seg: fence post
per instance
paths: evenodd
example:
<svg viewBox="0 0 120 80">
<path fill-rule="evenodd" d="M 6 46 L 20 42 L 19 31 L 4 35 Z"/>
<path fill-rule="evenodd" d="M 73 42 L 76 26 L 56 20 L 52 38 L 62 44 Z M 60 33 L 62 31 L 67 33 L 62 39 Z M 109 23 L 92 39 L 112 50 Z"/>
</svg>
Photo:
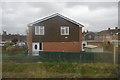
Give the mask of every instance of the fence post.
<svg viewBox="0 0 120 80">
<path fill-rule="evenodd" d="M 114 65 L 116 64 L 116 48 L 114 43 L 114 53 L 113 53 Z"/>
</svg>

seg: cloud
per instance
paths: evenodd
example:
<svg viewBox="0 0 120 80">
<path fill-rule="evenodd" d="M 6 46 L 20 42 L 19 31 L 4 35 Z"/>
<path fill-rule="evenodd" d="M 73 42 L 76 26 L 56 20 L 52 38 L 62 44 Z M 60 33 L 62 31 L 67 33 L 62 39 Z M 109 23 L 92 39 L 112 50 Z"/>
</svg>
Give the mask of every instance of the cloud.
<svg viewBox="0 0 120 80">
<path fill-rule="evenodd" d="M 78 3 L 72 2 L 3 2 L 2 13 L 3 13 L 2 17 L 3 25 L 2 27 L 4 31 L 5 30 L 9 33 L 16 33 L 25 34 L 25 32 L 27 28 L 27 24 L 31 23 L 33 21 L 37 20 L 55 13 L 60 13 L 65 16 L 78 22 L 84 25 L 85 26 L 84 28 L 85 30 L 98 31 L 103 29 L 107 29 L 109 27 L 113 28 L 117 26 L 117 20 L 118 16 L 117 3 L 113 2 L 114 3 L 109 2 L 101 3 L 93 2 L 87 3 L 89 2 L 76 2 Z"/>
<path fill-rule="evenodd" d="M 116 7 L 117 7 L 118 2 L 70 2 L 65 5 L 70 8 L 71 7 L 78 6 L 76 5 L 81 6 L 88 6 L 88 8 L 92 10 L 93 9 L 105 8 Z"/>
<path fill-rule="evenodd" d="M 96 6 L 96 8 L 94 8 L 91 10 L 88 3 L 88 6 L 86 2 L 86 5 L 75 5 L 71 7 L 66 8 L 65 11 L 62 12 L 65 14 L 70 16 L 68 17 L 70 17 L 78 21 L 79 22 L 83 23 L 85 27 L 85 29 L 92 31 L 99 31 L 105 29 L 109 28 L 107 27 L 113 28 L 117 26 L 118 22 L 117 19 L 118 21 L 118 13 L 117 6 L 111 6 L 110 7 L 110 3 L 112 5 L 110 2 L 109 7 L 107 6 L 103 7 L 104 5 L 102 7 L 100 6 Z M 94 4 L 96 5 L 96 3 L 91 3 Z M 103 4 L 102 2 L 101 6 Z M 117 3 L 115 4 L 117 5 Z"/>
</svg>

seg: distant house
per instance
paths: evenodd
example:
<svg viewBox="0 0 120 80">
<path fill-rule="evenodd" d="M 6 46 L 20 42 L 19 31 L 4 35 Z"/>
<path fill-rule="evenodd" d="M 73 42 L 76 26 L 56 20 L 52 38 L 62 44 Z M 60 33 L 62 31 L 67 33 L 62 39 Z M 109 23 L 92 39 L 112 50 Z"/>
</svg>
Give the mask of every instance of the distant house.
<svg viewBox="0 0 120 80">
<path fill-rule="evenodd" d="M 79 52 L 81 51 L 82 35 L 82 27 L 84 26 L 68 18 L 63 16 L 63 15 L 56 13 L 58 14 L 54 14 L 50 16 L 46 17 L 42 19 L 29 24 L 28 27 L 29 28 L 28 35 L 28 50 L 29 52 L 34 54 L 35 51 L 54 51 L 58 52 L 56 51 L 67 52 Z"/>
<path fill-rule="evenodd" d="M 19 41 L 17 42 L 26 42 L 27 38 L 26 35 L 14 34 L 7 34 L 6 31 L 3 31 L 3 34 L 1 35 L 2 37 L 2 41 L 5 42 L 10 42 L 15 39 Z"/>
<path fill-rule="evenodd" d="M 83 38 L 82 43 L 82 51 L 85 51 L 84 47 L 88 45 L 98 46 L 102 46 L 101 45 L 103 41 L 99 40 L 94 40 L 95 36 L 97 32 L 87 31 L 89 30 L 85 31 L 87 32 L 83 31 L 82 36 L 83 37 L 82 40 Z"/>
<path fill-rule="evenodd" d="M 100 45 L 104 42 L 100 40 L 87 40 L 87 44 L 90 45 L 102 46 Z"/>
<path fill-rule="evenodd" d="M 94 40 L 95 34 L 95 32 L 89 32 L 87 29 L 87 32 L 83 32 L 83 40 Z"/>
<path fill-rule="evenodd" d="M 95 40 L 101 40 L 105 42 L 113 40 L 120 40 L 120 29 L 117 28 L 119 27 L 115 27 L 115 29 L 112 29 L 108 28 L 108 30 L 104 30 L 99 32 L 95 35 Z"/>
</svg>

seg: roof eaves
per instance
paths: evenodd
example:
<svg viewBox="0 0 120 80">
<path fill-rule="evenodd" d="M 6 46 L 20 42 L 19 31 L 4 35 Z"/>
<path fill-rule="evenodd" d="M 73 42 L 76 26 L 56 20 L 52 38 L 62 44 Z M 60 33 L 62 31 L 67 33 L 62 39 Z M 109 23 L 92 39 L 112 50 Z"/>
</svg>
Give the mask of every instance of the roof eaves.
<svg viewBox="0 0 120 80">
<path fill-rule="evenodd" d="M 50 16 L 44 18 L 36 21 L 29 24 L 28 25 L 28 26 L 32 26 L 32 25 L 43 21 L 54 17 L 57 16 L 59 16 L 73 23 L 77 25 L 79 25 L 79 27 L 84 27 L 82 24 L 78 23 L 77 22 L 66 17 L 58 13 L 54 14 Z"/>
</svg>

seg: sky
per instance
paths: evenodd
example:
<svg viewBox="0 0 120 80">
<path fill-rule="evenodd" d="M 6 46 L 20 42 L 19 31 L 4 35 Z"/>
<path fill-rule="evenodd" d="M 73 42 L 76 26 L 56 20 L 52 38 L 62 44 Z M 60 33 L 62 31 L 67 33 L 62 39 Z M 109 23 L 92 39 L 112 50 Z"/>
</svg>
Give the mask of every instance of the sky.
<svg viewBox="0 0 120 80">
<path fill-rule="evenodd" d="M 2 29 L 0 32 L 1 34 L 2 32 L 2 30 L 7 31 L 8 35 L 9 33 L 14 34 L 26 34 L 27 26 L 30 23 L 43 18 L 51 15 L 57 13 L 59 13 L 64 16 L 69 18 L 83 25 L 84 25 L 83 31 L 85 30 L 97 32 L 103 30 L 110 28 L 114 28 L 118 26 L 118 2 L 2 2 L 2 7 L 0 7 L 0 12 L 2 12 L 2 16 L 1 14 L 0 17 L 2 17 L 2 19 L 0 19 L 0 23 L 2 24 L 0 27 L 2 27 Z"/>
</svg>

